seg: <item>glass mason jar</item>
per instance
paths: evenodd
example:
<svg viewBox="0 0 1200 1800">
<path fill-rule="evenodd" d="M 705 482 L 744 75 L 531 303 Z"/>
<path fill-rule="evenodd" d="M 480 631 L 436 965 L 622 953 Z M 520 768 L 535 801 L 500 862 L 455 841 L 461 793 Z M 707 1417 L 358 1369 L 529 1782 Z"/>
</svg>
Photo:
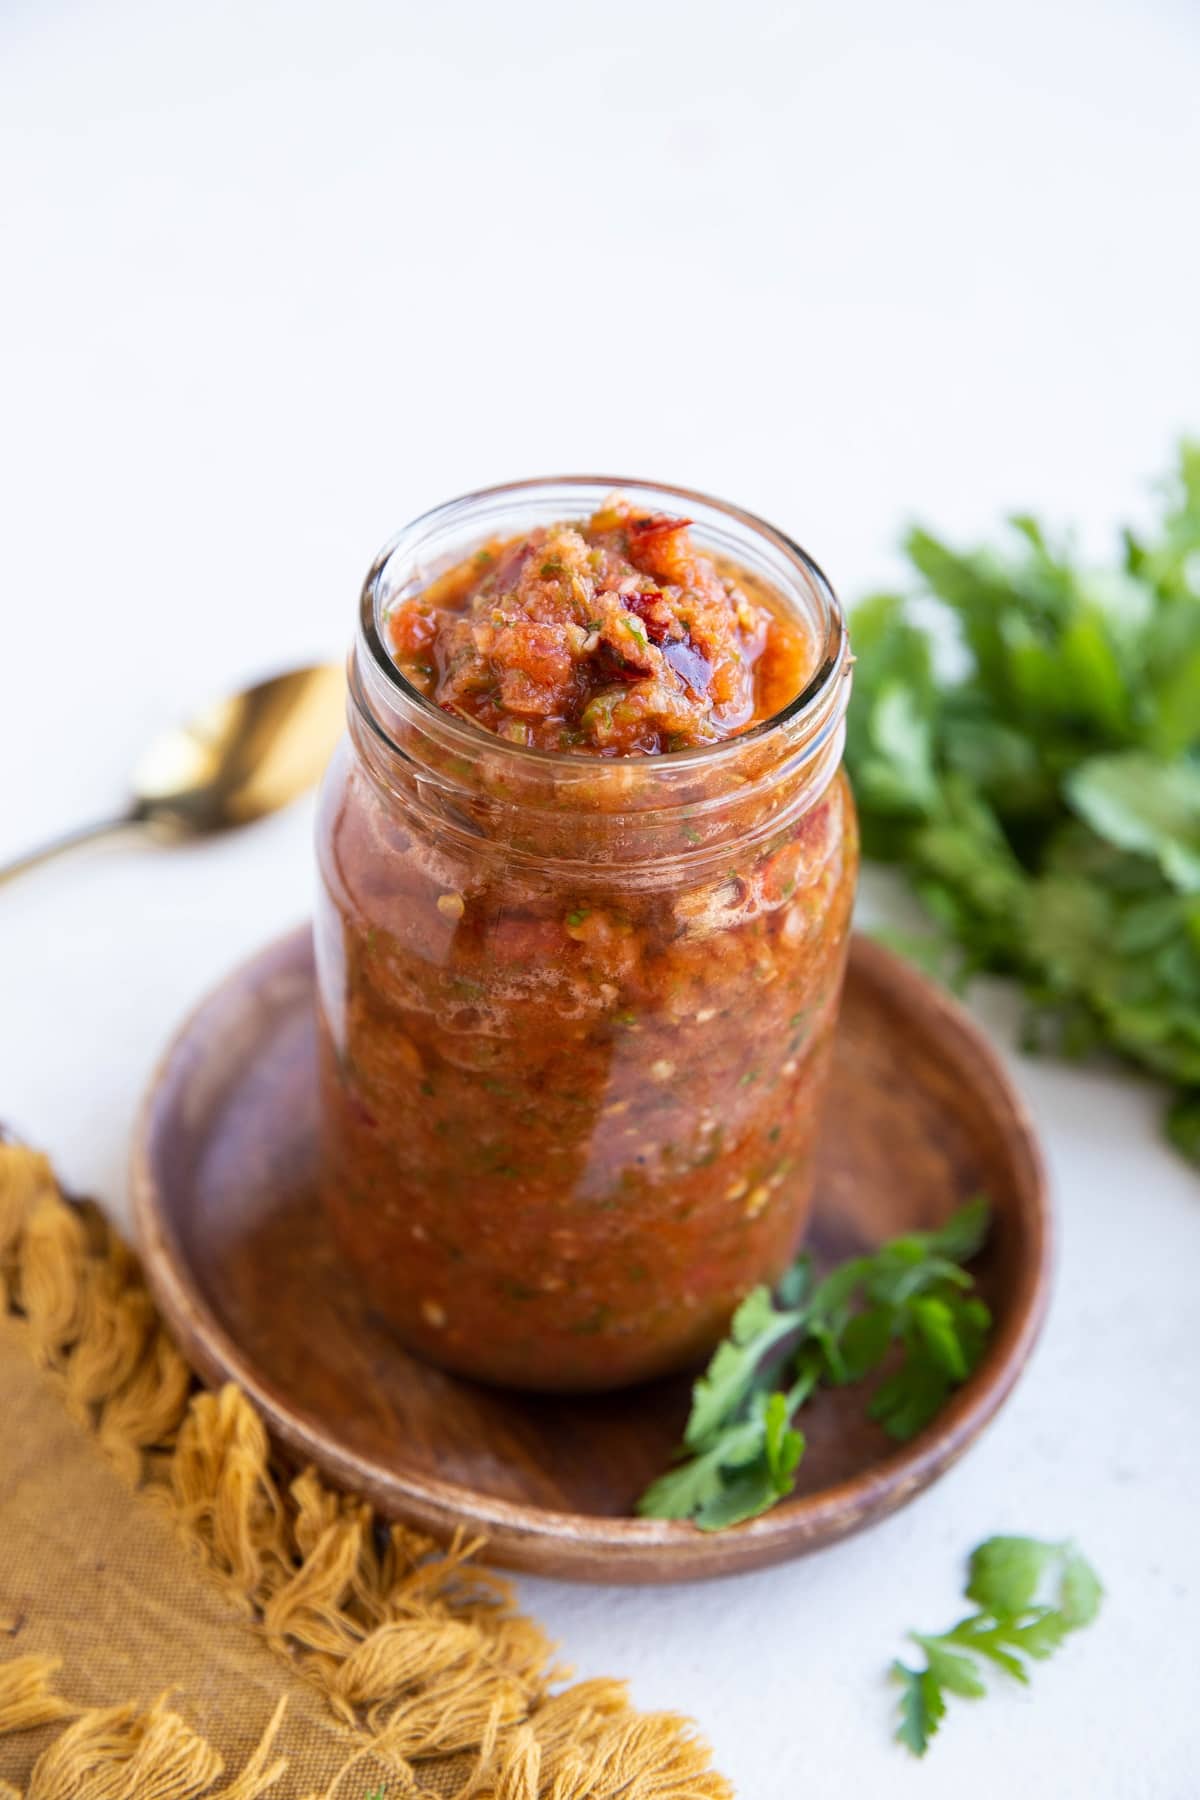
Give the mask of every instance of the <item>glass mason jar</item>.
<svg viewBox="0 0 1200 1800">
<path fill-rule="evenodd" d="M 544 1389 L 614 1388 L 684 1366 L 709 1350 L 750 1286 L 779 1277 L 800 1239 L 810 1206 L 815 1139 L 842 982 L 857 861 L 854 806 L 840 766 L 850 663 L 844 616 L 824 576 L 796 545 L 754 516 L 688 491 L 617 480 L 569 478 L 511 484 L 446 503 L 400 532 L 367 575 L 350 671 L 349 733 L 324 783 L 318 830 L 320 886 L 316 927 L 325 1201 L 339 1240 L 376 1307 L 410 1348 L 438 1364 L 490 1382 Z M 607 759 L 526 749 L 435 706 L 404 679 L 384 644 L 385 613 L 484 542 L 590 512 L 615 490 L 646 511 L 686 513 L 699 546 L 769 586 L 812 643 L 812 678 L 786 709 L 733 739 L 668 754 Z"/>
</svg>

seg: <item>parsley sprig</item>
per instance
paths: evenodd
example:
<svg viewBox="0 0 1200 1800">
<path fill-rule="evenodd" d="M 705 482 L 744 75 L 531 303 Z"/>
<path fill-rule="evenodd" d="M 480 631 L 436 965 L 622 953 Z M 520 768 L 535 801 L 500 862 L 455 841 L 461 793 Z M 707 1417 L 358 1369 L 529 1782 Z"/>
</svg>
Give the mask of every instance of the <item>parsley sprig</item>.
<svg viewBox="0 0 1200 1800">
<path fill-rule="evenodd" d="M 899 1442 L 912 1437 L 932 1419 L 954 1387 L 967 1378 L 982 1356 L 990 1325 L 989 1310 L 974 1291 L 974 1278 L 961 1266 L 982 1247 L 990 1221 L 987 1201 L 977 1196 L 937 1231 L 906 1234 L 818 1279 L 810 1255 L 800 1255 L 773 1295 L 765 1286 L 752 1290 L 735 1313 L 729 1332 L 693 1389 L 692 1404 L 676 1466 L 654 1481 L 637 1504 L 642 1516 L 692 1520 L 703 1530 L 720 1529 L 759 1515 L 793 1491 L 806 1440 L 792 1421 L 818 1386 L 858 1382 L 877 1372 L 898 1346 L 899 1360 L 877 1385 L 867 1405 L 868 1414 Z"/>
<path fill-rule="evenodd" d="M 1184 444 L 1153 533 L 1123 532 L 1118 556 L 1109 567 L 1095 568 L 1025 514 L 1010 519 L 1010 539 L 1000 548 L 960 552 L 919 528 L 904 543 L 915 577 L 910 591 L 875 595 L 854 609 L 851 626 L 857 666 L 846 750 L 869 856 L 900 863 L 931 918 L 921 959 L 964 981 L 982 969 L 1016 978 L 1028 1002 L 1027 1045 L 1074 1057 L 1104 1047 L 1167 1079 L 1176 1090 L 1165 1124 L 1175 1146 L 1200 1164 L 1200 443 Z"/>
<path fill-rule="evenodd" d="M 916 1756 L 924 1755 L 946 1712 L 946 1695 L 975 1699 L 987 1693 L 983 1673 L 988 1666 L 1026 1684 L 1029 1662 L 1050 1657 L 1071 1633 L 1091 1623 L 1099 1611 L 1103 1590 L 1095 1572 L 1073 1543 L 1046 1542 L 1024 1537 L 994 1536 L 971 1554 L 966 1595 L 977 1608 L 942 1635 L 911 1633 L 911 1639 L 924 1653 L 924 1667 L 916 1668 L 897 1660 L 891 1674 L 902 1685 L 896 1738 Z"/>
</svg>

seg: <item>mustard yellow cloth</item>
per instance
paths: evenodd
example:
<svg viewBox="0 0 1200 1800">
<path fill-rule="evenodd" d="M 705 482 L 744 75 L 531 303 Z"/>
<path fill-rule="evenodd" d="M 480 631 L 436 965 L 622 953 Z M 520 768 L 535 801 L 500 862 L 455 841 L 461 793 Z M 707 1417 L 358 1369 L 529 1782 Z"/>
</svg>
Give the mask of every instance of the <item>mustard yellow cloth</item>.
<svg viewBox="0 0 1200 1800">
<path fill-rule="evenodd" d="M 96 1209 L 65 1201 L 43 1156 L 0 1143 L 0 1800 L 251 1800 L 268 1791 L 279 1800 L 418 1800 L 729 1800 L 731 1790 L 686 1718 L 636 1713 L 619 1681 L 567 1683 L 539 1626 L 515 1610 L 508 1586 L 479 1566 L 469 1545 L 443 1550 L 407 1528 L 381 1526 L 363 1501 L 328 1490 L 311 1470 L 294 1478 L 274 1466 L 262 1422 L 239 1391 L 199 1392 L 155 1311 L 134 1258 Z"/>
</svg>

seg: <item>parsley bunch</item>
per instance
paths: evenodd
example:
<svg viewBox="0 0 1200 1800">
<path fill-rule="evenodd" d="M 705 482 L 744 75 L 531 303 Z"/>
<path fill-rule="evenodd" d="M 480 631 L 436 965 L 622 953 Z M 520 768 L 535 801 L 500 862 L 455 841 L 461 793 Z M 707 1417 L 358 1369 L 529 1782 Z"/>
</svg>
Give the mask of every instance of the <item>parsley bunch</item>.
<svg viewBox="0 0 1200 1800">
<path fill-rule="evenodd" d="M 902 1688 L 896 1738 L 915 1755 L 923 1757 L 945 1714 L 947 1693 L 971 1699 L 986 1693 L 982 1671 L 988 1664 L 1024 1683 L 1028 1681 L 1028 1661 L 1048 1658 L 1072 1632 L 1092 1622 L 1100 1607 L 1103 1592 L 1097 1575 L 1074 1545 L 1050 1543 L 1022 1537 L 1000 1536 L 987 1540 L 972 1553 L 966 1594 L 977 1608 L 942 1635 L 909 1634 L 925 1655 L 925 1667 L 917 1669 L 897 1660 L 891 1672 Z"/>
<path fill-rule="evenodd" d="M 739 1306 L 725 1340 L 694 1387 L 691 1410 L 676 1466 L 652 1483 L 637 1505 L 642 1516 L 692 1520 L 703 1530 L 719 1529 L 759 1515 L 792 1491 L 806 1440 L 791 1420 L 819 1384 L 844 1385 L 877 1372 L 896 1345 L 901 1359 L 875 1389 L 866 1410 L 896 1440 L 914 1437 L 979 1362 L 990 1326 L 990 1316 L 963 1264 L 980 1249 L 988 1229 L 988 1203 L 981 1197 L 969 1202 L 939 1230 L 898 1237 L 871 1255 L 855 1257 L 818 1282 L 810 1256 L 800 1255 L 773 1296 L 765 1286 L 754 1289 Z"/>
<path fill-rule="evenodd" d="M 960 553 L 918 528 L 905 541 L 918 580 L 910 594 L 878 594 L 855 608 L 851 623 L 857 663 L 846 750 L 869 856 L 901 863 L 937 927 L 922 953 L 959 981 L 982 969 L 1017 977 L 1028 1001 L 1027 1044 L 1077 1056 L 1102 1045 L 1166 1078 L 1176 1089 L 1166 1126 L 1177 1147 L 1200 1163 L 1200 443 L 1182 446 L 1157 530 L 1149 539 L 1125 530 L 1119 559 L 1106 570 L 1087 567 L 1028 516 L 1014 516 L 1006 548 Z M 938 658 L 948 645 L 961 666 L 948 674 Z"/>
</svg>

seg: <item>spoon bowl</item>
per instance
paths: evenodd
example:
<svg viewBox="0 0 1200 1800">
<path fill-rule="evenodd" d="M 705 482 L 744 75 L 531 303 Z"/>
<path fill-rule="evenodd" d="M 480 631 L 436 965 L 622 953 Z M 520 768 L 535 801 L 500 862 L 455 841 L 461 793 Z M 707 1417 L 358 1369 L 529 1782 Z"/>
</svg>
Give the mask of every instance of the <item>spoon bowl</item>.
<svg viewBox="0 0 1200 1800">
<path fill-rule="evenodd" d="M 345 724 L 345 677 L 341 664 L 322 664 L 289 670 L 217 701 L 154 741 L 134 769 L 129 807 L 112 817 L 76 829 L 0 867 L 0 884 L 86 842 L 139 830 L 173 841 L 204 836 L 250 823 L 286 806 L 317 783 Z"/>
<path fill-rule="evenodd" d="M 345 722 L 345 679 L 340 664 L 296 668 L 218 701 L 154 741 L 134 769 L 132 789 L 138 821 L 178 821 L 187 834 L 201 834 L 249 823 L 284 807 L 318 781 Z"/>
</svg>

